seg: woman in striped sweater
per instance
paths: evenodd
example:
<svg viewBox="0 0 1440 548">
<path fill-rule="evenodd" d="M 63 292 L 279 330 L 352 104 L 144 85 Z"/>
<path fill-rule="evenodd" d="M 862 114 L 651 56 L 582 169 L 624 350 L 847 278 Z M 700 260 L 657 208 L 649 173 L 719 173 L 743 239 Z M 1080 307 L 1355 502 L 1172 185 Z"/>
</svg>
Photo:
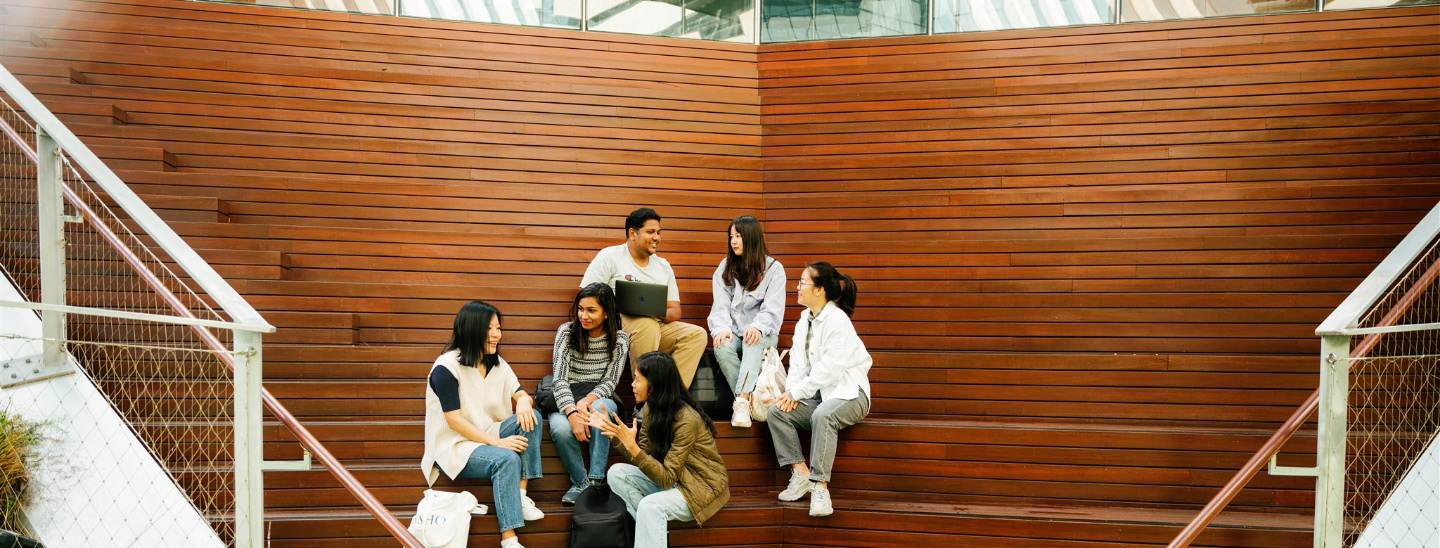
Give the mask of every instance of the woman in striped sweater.
<svg viewBox="0 0 1440 548">
<path fill-rule="evenodd" d="M 612 289 L 606 283 L 592 283 L 580 289 L 573 302 L 571 320 L 558 328 L 554 346 L 553 363 L 553 390 L 557 412 L 550 414 L 549 421 L 552 437 L 562 462 L 570 476 L 572 487 L 562 496 L 561 503 L 573 504 L 581 491 L 592 483 L 604 481 L 611 442 L 596 429 L 587 426 L 591 412 L 598 412 L 605 416 L 619 408 L 614 397 L 615 390 L 628 358 L 629 338 L 621 328 L 621 321 Z M 588 443 L 588 467 L 582 447 L 582 443 Z"/>
</svg>

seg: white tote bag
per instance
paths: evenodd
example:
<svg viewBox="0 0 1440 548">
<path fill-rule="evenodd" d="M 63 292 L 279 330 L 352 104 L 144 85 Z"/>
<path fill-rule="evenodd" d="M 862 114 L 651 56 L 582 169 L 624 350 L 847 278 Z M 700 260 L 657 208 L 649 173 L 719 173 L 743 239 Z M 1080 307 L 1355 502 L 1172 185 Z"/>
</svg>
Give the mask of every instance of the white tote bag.
<svg viewBox="0 0 1440 548">
<path fill-rule="evenodd" d="M 769 406 L 784 393 L 787 374 L 783 364 L 784 357 L 789 351 L 781 353 L 774 346 L 764 349 L 762 356 L 762 367 L 756 382 L 756 387 L 751 396 L 751 416 L 753 420 L 763 422 L 767 419 Z"/>
<path fill-rule="evenodd" d="M 477 504 L 477 499 L 472 493 L 465 491 L 456 493 L 431 490 L 426 490 L 408 529 L 427 548 L 463 548 L 467 545 L 472 510 L 484 514 L 483 506 Z"/>
</svg>

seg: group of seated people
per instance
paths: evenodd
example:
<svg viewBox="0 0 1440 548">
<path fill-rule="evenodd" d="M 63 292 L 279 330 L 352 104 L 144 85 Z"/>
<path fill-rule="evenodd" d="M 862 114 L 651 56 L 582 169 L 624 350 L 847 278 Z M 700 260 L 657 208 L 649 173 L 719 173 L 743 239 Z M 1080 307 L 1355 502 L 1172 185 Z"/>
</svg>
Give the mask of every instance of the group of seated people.
<svg viewBox="0 0 1440 548">
<path fill-rule="evenodd" d="M 540 431 L 548 418 L 552 440 L 573 484 L 560 501 L 571 505 L 588 486 L 606 482 L 636 519 L 635 547 L 667 547 L 668 521 L 693 521 L 702 525 L 729 500 L 729 478 L 715 440 L 715 425 L 688 390 L 708 342 L 735 396 L 733 426 L 749 426 L 750 397 L 760 372 L 762 351 L 777 345 L 785 305 L 786 277 L 782 264 L 767 254 L 760 222 L 747 214 L 729 224 L 729 248 L 713 277 L 714 302 L 708 318 L 709 330 L 682 322 L 678 287 L 671 264 L 656 254 L 661 238 L 660 216 L 652 209 L 640 208 L 625 219 L 627 242 L 601 250 L 587 268 L 567 321 L 557 329 L 553 359 L 553 413 L 542 413 L 499 352 L 503 314 L 491 304 L 475 300 L 463 306 L 454 320 L 452 338 L 428 374 L 422 470 L 432 485 L 442 471 L 452 479 L 491 479 L 503 548 L 520 547 L 516 529 L 545 515 L 527 494 L 528 481 L 541 477 Z M 795 287 L 798 304 L 804 307 L 795 328 L 784 393 L 770 403 L 768 419 L 779 466 L 791 468 L 791 478 L 778 499 L 792 502 L 811 495 L 810 515 L 825 516 L 833 513 L 828 486 L 839 431 L 862 420 L 870 410 L 869 355 L 850 321 L 857 294 L 855 282 L 827 262 L 808 263 Z M 668 286 L 664 317 L 623 314 L 613 290 L 617 280 Z M 621 419 L 615 389 L 627 364 L 631 369 L 633 394 L 640 411 L 628 424 Z M 612 444 L 628 462 L 606 468 Z M 811 458 L 807 461 L 801 447 L 801 430 L 811 435 Z"/>
</svg>

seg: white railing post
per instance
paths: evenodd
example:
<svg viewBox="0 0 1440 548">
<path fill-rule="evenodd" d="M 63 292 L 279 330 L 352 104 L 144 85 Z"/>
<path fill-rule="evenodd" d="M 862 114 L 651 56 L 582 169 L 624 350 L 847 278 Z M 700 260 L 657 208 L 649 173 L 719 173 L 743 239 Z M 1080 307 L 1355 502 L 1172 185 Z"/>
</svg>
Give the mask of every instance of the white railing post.
<svg viewBox="0 0 1440 548">
<path fill-rule="evenodd" d="M 263 459 L 262 402 L 262 371 L 261 336 L 259 332 L 236 329 L 233 333 L 234 358 L 235 484 L 235 548 L 261 548 L 264 544 Z"/>
<path fill-rule="evenodd" d="M 1322 336 L 1318 412 L 1316 498 L 1314 548 L 1341 548 L 1343 525 L 1347 426 L 1350 337 L 1342 335 Z"/>
<path fill-rule="evenodd" d="M 61 152 L 58 144 L 43 128 L 37 128 L 37 211 L 41 283 L 41 303 L 64 306 L 66 293 L 64 209 Z M 38 376 L 61 369 L 66 363 L 64 342 L 66 330 L 64 313 L 56 311 L 43 311 L 42 316 L 43 355 L 42 362 L 43 371 Z"/>
<path fill-rule="evenodd" d="M 759 45 L 762 43 L 761 34 L 761 27 L 763 23 L 762 16 L 762 0 L 753 0 L 752 4 L 754 12 L 753 17 L 754 34 L 753 41 L 754 45 Z"/>
<path fill-rule="evenodd" d="M 936 0 L 927 0 L 926 5 L 926 19 L 925 23 L 926 27 L 925 35 L 933 35 L 934 33 L 935 8 Z"/>
</svg>

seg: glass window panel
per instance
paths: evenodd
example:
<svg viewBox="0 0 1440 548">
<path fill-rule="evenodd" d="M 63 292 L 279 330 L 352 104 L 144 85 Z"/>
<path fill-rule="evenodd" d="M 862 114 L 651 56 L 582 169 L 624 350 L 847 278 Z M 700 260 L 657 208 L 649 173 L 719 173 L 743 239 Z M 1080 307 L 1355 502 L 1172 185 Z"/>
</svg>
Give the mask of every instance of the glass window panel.
<svg viewBox="0 0 1440 548">
<path fill-rule="evenodd" d="M 236 3 L 265 6 L 311 9 L 313 10 L 388 15 L 394 15 L 393 0 L 209 0 L 221 3 Z"/>
<path fill-rule="evenodd" d="M 927 2 L 920 0 L 762 0 L 762 41 L 767 43 L 923 34 L 926 32 Z"/>
<path fill-rule="evenodd" d="M 581 0 L 400 0 L 400 15 L 404 16 L 477 22 L 576 29 L 580 28 Z"/>
<path fill-rule="evenodd" d="M 1111 23 L 1114 15 L 1113 0 L 935 0 L 934 33 L 945 33 L 1100 24 Z"/>
<path fill-rule="evenodd" d="M 1440 0 L 1325 0 L 1325 10 L 1332 10 L 1361 9 L 1368 8 L 1399 7 L 1440 4 Z"/>
<path fill-rule="evenodd" d="M 1226 16 L 1306 11 L 1315 10 L 1315 0 L 1125 0 L 1122 5 L 1122 22 L 1128 22 L 1185 19 L 1220 16 Z"/>
<path fill-rule="evenodd" d="M 762 0 L 761 14 L 762 13 L 761 33 L 762 42 L 788 42 L 813 40 L 814 0 Z"/>
<path fill-rule="evenodd" d="M 753 0 L 588 0 L 589 30 L 738 42 L 752 42 L 754 34 Z"/>
<path fill-rule="evenodd" d="M 754 0 L 685 0 L 686 15 L 682 37 L 741 42 L 754 42 Z"/>
</svg>

